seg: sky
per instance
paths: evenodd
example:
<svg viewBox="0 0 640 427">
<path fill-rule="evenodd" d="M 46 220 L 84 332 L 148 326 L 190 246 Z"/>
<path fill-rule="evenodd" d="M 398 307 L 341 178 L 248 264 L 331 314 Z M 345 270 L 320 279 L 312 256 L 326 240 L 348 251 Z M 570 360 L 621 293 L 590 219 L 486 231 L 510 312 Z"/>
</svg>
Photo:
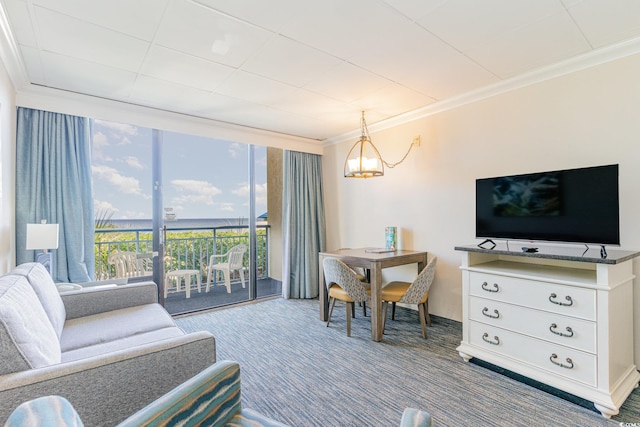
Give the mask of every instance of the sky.
<svg viewBox="0 0 640 427">
<path fill-rule="evenodd" d="M 239 143 L 170 132 L 164 132 L 162 146 L 163 207 L 174 213 L 177 218 L 248 218 L 248 145 Z M 95 120 L 92 156 L 92 175 L 96 217 L 110 215 L 112 219 L 150 219 L 152 210 L 152 129 L 125 124 Z M 267 200 L 266 171 L 266 148 L 255 147 L 256 169 L 256 216 L 266 212 Z"/>
</svg>

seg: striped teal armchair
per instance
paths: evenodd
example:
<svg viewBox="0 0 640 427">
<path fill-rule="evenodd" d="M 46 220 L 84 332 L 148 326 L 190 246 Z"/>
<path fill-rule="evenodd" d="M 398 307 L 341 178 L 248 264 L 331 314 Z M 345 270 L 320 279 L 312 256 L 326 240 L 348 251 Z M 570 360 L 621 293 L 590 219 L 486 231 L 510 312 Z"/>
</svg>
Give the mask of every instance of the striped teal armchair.
<svg viewBox="0 0 640 427">
<path fill-rule="evenodd" d="M 285 427 L 287 426 L 249 409 L 241 409 L 241 394 L 240 371 L 238 363 L 230 361 L 221 361 L 214 364 L 118 424 L 119 427 L 162 426 L 250 426 Z M 5 427 L 82 427 L 83 423 L 71 403 L 61 396 L 46 396 L 23 403 L 14 411 L 6 422 Z M 104 425 L 114 425 L 108 420 L 104 420 Z"/>
<path fill-rule="evenodd" d="M 219 361 L 121 422 L 117 427 L 170 426 L 258 427 L 286 427 L 286 425 L 262 415 L 250 409 L 243 409 L 241 403 L 241 391 L 240 368 L 237 362 L 229 361 Z M 60 396 L 45 396 L 23 403 L 14 410 L 7 421 L 4 427 L 84 427 L 80 417 L 68 400 Z M 406 409 L 401 422 L 400 427 L 430 427 L 433 421 L 428 413 L 414 409 Z M 103 420 L 103 426 L 116 424 L 110 420 Z"/>
</svg>

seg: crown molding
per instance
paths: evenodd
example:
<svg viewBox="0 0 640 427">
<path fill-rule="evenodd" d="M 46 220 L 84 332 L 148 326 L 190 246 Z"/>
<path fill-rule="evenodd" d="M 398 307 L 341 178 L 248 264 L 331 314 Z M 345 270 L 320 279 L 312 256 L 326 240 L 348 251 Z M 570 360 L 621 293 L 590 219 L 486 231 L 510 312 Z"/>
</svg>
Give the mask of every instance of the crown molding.
<svg viewBox="0 0 640 427">
<path fill-rule="evenodd" d="M 610 62 L 640 53 L 640 36 L 617 44 L 594 50 L 588 52 L 563 61 L 512 77 L 490 85 L 410 111 L 373 124 L 367 124 L 370 132 L 380 131 L 392 128 L 446 111 L 545 81 Z M 357 139 L 360 135 L 360 129 L 355 130 L 324 140 L 322 145 L 327 146 Z"/>
<path fill-rule="evenodd" d="M 321 141 L 262 129 L 249 127 L 202 117 L 195 116 L 124 102 L 35 85 L 29 85 L 24 89 L 16 92 L 16 106 L 38 109 L 123 123 L 127 123 L 162 130 L 193 134 L 219 140 L 225 140 L 298 151 L 322 155 L 323 148 Z"/>
<path fill-rule="evenodd" d="M 26 71 L 19 48 L 12 33 L 7 17 L 5 5 L 0 1 L 0 57 L 16 90 L 27 87 L 29 83 L 26 76 L 28 75 Z"/>
</svg>

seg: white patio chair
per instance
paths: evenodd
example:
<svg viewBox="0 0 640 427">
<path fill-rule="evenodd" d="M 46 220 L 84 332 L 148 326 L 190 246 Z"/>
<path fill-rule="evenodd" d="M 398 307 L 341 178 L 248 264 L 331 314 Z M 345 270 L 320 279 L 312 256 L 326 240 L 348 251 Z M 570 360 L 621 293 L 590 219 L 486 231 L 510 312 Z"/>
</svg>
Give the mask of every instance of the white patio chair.
<svg viewBox="0 0 640 427">
<path fill-rule="evenodd" d="M 238 271 L 241 279 L 242 287 L 245 288 L 243 259 L 247 246 L 243 244 L 232 247 L 226 254 L 211 255 L 207 269 L 207 281 L 206 292 L 210 291 L 210 284 L 213 278 L 212 272 L 221 271 L 224 276 L 225 284 L 228 293 L 231 293 L 231 286 L 230 281 L 232 272 Z"/>
<path fill-rule="evenodd" d="M 115 266 L 116 278 L 126 278 L 144 276 L 152 274 L 152 254 L 129 252 L 125 251 L 121 252 L 112 252 L 108 257 L 108 263 Z"/>
</svg>

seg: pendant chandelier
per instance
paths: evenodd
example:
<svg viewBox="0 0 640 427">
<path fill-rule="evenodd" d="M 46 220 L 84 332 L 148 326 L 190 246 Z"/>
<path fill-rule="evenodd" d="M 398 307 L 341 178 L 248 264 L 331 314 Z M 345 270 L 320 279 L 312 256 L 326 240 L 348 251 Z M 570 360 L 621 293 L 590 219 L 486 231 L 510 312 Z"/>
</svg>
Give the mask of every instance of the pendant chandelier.
<svg viewBox="0 0 640 427">
<path fill-rule="evenodd" d="M 393 163 L 389 163 L 384 160 L 377 149 L 373 144 L 369 135 L 365 118 L 365 112 L 362 110 L 361 125 L 361 135 L 359 140 L 353 145 L 348 154 L 344 164 L 344 177 L 349 178 L 367 178 L 383 176 L 385 166 L 392 168 L 403 162 L 406 158 L 414 145 L 419 146 L 420 140 L 419 135 L 415 138 L 404 157 L 399 162 Z"/>
</svg>

